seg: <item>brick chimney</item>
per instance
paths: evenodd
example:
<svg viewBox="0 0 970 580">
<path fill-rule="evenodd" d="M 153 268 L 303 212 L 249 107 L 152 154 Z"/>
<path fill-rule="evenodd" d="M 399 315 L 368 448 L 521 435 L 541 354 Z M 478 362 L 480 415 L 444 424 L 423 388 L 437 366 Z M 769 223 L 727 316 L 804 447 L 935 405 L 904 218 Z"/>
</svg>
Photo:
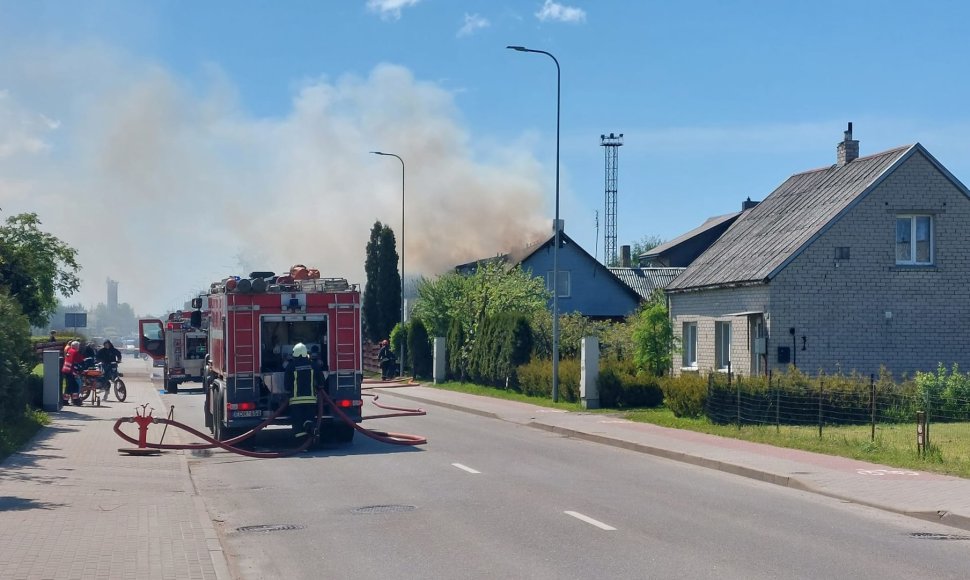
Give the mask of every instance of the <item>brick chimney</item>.
<svg viewBox="0 0 970 580">
<path fill-rule="evenodd" d="M 761 202 L 752 200 L 748 196 L 747 199 L 742 202 L 741 210 L 744 211 L 751 209 L 758 205 Z"/>
<path fill-rule="evenodd" d="M 631 267 L 631 245 L 621 245 L 621 267 L 627 268 Z"/>
<path fill-rule="evenodd" d="M 837 165 L 840 167 L 846 165 L 859 157 L 859 140 L 852 140 L 852 123 L 849 121 L 847 130 L 844 133 L 844 137 L 843 141 L 838 143 L 837 148 Z"/>
</svg>

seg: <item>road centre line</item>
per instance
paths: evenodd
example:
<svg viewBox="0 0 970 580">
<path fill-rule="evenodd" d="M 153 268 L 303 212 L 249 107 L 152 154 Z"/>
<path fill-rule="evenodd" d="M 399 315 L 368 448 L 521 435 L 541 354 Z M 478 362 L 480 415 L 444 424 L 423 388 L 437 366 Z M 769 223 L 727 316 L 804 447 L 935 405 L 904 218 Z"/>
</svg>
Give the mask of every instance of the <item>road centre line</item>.
<svg viewBox="0 0 970 580">
<path fill-rule="evenodd" d="M 601 529 L 608 531 L 615 531 L 616 528 L 603 523 L 577 512 L 571 511 L 565 511 L 564 513 Z"/>
<path fill-rule="evenodd" d="M 451 465 L 455 467 L 465 471 L 472 474 L 480 474 L 481 472 L 471 468 L 459 463 L 452 463 Z"/>
</svg>

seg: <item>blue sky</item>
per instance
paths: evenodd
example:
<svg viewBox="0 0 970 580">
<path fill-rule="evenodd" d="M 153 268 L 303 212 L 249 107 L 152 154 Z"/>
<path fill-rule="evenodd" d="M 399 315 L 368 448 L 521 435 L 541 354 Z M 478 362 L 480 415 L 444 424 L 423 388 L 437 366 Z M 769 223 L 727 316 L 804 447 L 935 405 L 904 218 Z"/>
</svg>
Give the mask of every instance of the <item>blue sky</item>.
<svg viewBox="0 0 970 580">
<path fill-rule="evenodd" d="M 592 254 L 603 257 L 604 163 L 601 133 L 624 133 L 618 168 L 618 245 L 652 235 L 669 240 L 715 215 L 736 211 L 744 198 L 761 199 L 792 173 L 831 164 L 847 122 L 851 121 L 863 155 L 919 141 L 960 179 L 970 182 L 970 122 L 965 32 L 970 10 L 964 2 L 705 1 L 458 0 L 178 1 L 0 2 L 0 216 L 37 210 L 46 228 L 79 249 L 85 286 L 74 299 L 90 306 L 104 300 L 106 277 L 120 281 L 119 296 L 142 314 L 174 307 L 218 277 L 303 262 L 362 283 L 363 246 L 376 219 L 400 230 L 400 166 L 395 159 L 368 155 L 372 149 L 397 153 L 406 161 L 406 271 L 432 275 L 454 264 L 507 250 L 548 231 L 554 210 L 556 66 L 548 57 L 505 50 L 509 44 L 550 51 L 562 64 L 561 211 L 567 233 Z"/>
</svg>

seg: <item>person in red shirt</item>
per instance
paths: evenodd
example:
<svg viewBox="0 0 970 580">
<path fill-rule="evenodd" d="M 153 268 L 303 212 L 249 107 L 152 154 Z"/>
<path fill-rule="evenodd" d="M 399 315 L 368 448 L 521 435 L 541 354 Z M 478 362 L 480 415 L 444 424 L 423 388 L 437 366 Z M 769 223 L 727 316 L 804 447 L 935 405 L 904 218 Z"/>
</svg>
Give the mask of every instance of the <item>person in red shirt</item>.
<svg viewBox="0 0 970 580">
<path fill-rule="evenodd" d="M 65 392 L 62 399 L 66 402 L 69 400 L 76 405 L 81 404 L 80 397 L 80 378 L 74 375 L 75 365 L 83 361 L 83 356 L 80 350 L 80 342 L 75 340 L 69 343 L 66 349 L 64 359 L 64 363 L 61 370 L 65 380 Z"/>
</svg>

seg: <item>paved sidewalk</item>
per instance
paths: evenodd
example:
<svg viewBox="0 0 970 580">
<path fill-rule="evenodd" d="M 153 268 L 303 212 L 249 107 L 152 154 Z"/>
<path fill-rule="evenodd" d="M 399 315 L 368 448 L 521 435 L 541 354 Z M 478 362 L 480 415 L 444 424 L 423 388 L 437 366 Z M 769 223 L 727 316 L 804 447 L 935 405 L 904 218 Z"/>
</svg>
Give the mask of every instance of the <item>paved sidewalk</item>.
<svg viewBox="0 0 970 580">
<path fill-rule="evenodd" d="M 0 577 L 14 579 L 228 579 L 230 575 L 219 541 L 202 501 L 193 488 L 184 454 L 170 451 L 158 456 L 138 457 L 119 454 L 118 449 L 134 447 L 114 434 L 112 428 L 117 417 L 132 416 L 136 407 L 147 402 L 157 416 L 165 416 L 162 401 L 148 379 L 144 361 L 126 358 L 121 365 L 129 395 L 125 403 L 116 402 L 113 395 L 99 407 L 86 403 L 83 407 L 69 406 L 51 414 L 53 422 L 23 449 L 0 464 Z M 125 432 L 137 437 L 137 426 L 126 423 Z M 173 430 L 169 430 L 165 442 L 177 442 Z M 157 428 L 149 431 L 150 440 L 156 440 L 160 433 Z"/>
<path fill-rule="evenodd" d="M 896 468 L 848 459 L 629 421 L 597 413 L 568 412 L 516 402 L 465 394 L 423 386 L 409 386 L 374 390 L 403 398 L 504 420 L 590 441 L 606 444 L 718 470 L 927 520 L 970 531 L 970 480 L 927 472 Z"/>
</svg>

